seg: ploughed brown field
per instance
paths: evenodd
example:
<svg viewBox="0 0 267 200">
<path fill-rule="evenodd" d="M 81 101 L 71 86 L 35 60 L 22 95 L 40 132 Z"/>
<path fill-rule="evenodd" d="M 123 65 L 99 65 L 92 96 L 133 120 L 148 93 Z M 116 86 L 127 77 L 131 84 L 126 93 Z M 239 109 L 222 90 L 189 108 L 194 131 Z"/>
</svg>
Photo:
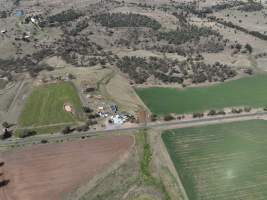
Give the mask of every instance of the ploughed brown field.
<svg viewBox="0 0 267 200">
<path fill-rule="evenodd" d="M 99 172 L 107 167 L 112 163 L 127 154 L 134 142 L 134 138 L 130 136 L 108 136 L 106 137 L 55 144 L 47 144 L 30 147 L 15 151 L 6 152 L 2 153 L 1 158 L 5 163 L 0 169 L 3 174 L 0 178 L 11 181 L 7 185 L 0 188 L 0 200 L 58 200 L 74 190 L 79 186 L 86 183 Z"/>
</svg>

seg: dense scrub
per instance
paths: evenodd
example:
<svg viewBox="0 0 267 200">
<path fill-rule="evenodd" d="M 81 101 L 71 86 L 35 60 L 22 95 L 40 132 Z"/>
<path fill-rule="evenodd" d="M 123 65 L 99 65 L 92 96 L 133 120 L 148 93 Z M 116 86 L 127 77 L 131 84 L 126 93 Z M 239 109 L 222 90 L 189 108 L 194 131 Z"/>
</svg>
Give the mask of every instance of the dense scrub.
<svg viewBox="0 0 267 200">
<path fill-rule="evenodd" d="M 82 14 L 78 12 L 73 9 L 68 9 L 70 10 L 63 11 L 54 15 L 49 16 L 46 20 L 44 20 L 39 24 L 41 27 L 50 26 L 62 25 L 62 24 L 73 21 L 77 19 L 82 16 Z"/>
<path fill-rule="evenodd" d="M 210 9 L 212 11 L 217 12 L 223 10 L 232 8 L 238 6 L 246 4 L 242 1 L 230 1 L 228 2 L 224 2 L 220 4 L 216 4 L 211 6 L 211 7 L 206 8 L 206 9 Z"/>
<path fill-rule="evenodd" d="M 246 3 L 245 3 L 236 9 L 246 12 L 253 12 L 262 10 L 264 7 L 261 3 L 251 0 L 249 1 Z"/>
<path fill-rule="evenodd" d="M 94 18 L 96 22 L 101 24 L 102 26 L 106 26 L 111 28 L 118 27 L 146 27 L 151 28 L 156 30 L 157 29 L 161 28 L 161 27 L 160 23 L 155 20 L 143 15 L 138 14 L 134 14 L 130 13 L 130 14 L 119 13 L 115 13 L 109 14 L 111 13 L 108 13 L 104 14 L 96 15 Z"/>
</svg>

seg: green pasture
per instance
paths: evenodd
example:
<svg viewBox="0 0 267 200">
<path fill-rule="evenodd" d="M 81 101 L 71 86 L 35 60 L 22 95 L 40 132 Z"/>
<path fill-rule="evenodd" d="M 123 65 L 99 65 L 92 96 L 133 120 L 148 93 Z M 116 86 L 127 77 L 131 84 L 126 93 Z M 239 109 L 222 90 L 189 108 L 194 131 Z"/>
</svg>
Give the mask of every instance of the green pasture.
<svg viewBox="0 0 267 200">
<path fill-rule="evenodd" d="M 162 115 L 170 113 L 175 113 L 179 114 L 206 111 L 212 109 L 221 109 L 227 107 L 247 106 L 256 107 L 261 107 L 267 105 L 267 75 L 257 75 L 255 76 L 231 81 L 206 87 L 188 88 L 184 89 L 166 88 L 140 88 L 136 89 L 137 93 L 152 112 L 156 114 Z"/>
<path fill-rule="evenodd" d="M 21 114 L 18 122 L 19 126 L 24 128 L 27 127 L 32 128 L 36 127 L 41 128 L 48 125 L 51 130 L 51 125 L 60 126 L 64 125 L 64 123 L 75 123 L 82 120 L 82 107 L 80 99 L 75 88 L 72 83 L 68 82 L 61 82 L 40 86 L 35 88 L 27 99 L 26 104 Z M 74 113 L 69 113 L 64 110 L 64 104 L 71 104 L 74 109 Z"/>
</svg>

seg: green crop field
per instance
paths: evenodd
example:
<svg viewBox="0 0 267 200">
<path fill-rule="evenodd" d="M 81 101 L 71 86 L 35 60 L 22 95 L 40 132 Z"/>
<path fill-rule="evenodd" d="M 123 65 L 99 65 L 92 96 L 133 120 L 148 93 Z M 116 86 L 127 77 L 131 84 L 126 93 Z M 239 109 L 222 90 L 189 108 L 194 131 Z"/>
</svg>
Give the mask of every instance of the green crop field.
<svg viewBox="0 0 267 200">
<path fill-rule="evenodd" d="M 246 200 L 263 200 L 267 199 L 267 121 L 261 120 L 255 120 L 253 121 L 239 122 L 181 129 L 167 131 L 163 133 L 162 138 L 165 144 L 184 186 L 190 200 L 235 200 L 239 199 Z"/>
<path fill-rule="evenodd" d="M 267 75 L 259 75 L 251 77 L 232 81 L 207 87 L 191 88 L 184 89 L 164 88 L 146 88 L 136 89 L 137 93 L 153 113 L 161 115 L 163 114 L 174 113 L 180 114 L 205 111 L 211 109 L 221 109 L 227 107 L 242 106 L 246 106 L 259 107 L 267 105 Z"/>
<path fill-rule="evenodd" d="M 58 126 L 62 123 L 74 123 L 82 119 L 81 114 L 82 116 L 82 106 L 78 95 L 75 88 L 71 83 L 67 82 L 62 82 L 60 83 L 50 84 L 38 87 L 36 87 L 28 98 L 25 106 L 20 116 L 19 121 L 19 127 L 39 127 L 48 125 L 52 125 L 54 124 Z M 71 104 L 74 109 L 74 113 L 69 113 L 64 110 L 64 104 Z"/>
</svg>

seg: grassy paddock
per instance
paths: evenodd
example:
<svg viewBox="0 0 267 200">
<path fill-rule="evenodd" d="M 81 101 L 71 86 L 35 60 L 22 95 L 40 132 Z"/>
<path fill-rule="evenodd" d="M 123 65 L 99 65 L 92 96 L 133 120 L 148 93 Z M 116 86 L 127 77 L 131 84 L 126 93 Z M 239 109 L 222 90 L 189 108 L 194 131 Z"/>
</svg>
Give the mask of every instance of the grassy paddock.
<svg viewBox="0 0 267 200">
<path fill-rule="evenodd" d="M 251 77 L 232 81 L 207 87 L 192 88 L 182 89 L 181 90 L 172 88 L 144 88 L 136 90 L 138 94 L 151 111 L 154 113 L 162 115 L 162 114 L 175 113 L 179 114 L 205 111 L 211 109 L 221 109 L 227 107 L 242 106 L 246 106 L 259 107 L 267 105 L 267 75 L 259 75 Z"/>
<path fill-rule="evenodd" d="M 82 107 L 81 102 L 74 86 L 69 82 L 59 82 L 61 83 L 50 84 L 42 86 L 35 88 L 31 94 L 28 98 L 25 106 L 20 116 L 19 121 L 19 126 L 22 127 L 33 127 L 31 128 L 37 127 L 42 128 L 42 126 L 55 124 L 55 127 L 60 126 L 65 123 L 74 123 L 82 119 Z M 63 107 L 65 103 L 69 103 L 73 106 L 75 111 L 74 114 L 66 112 Z"/>
<path fill-rule="evenodd" d="M 254 121 L 241 122 L 213 125 L 191 128 L 180 129 L 167 131 L 163 133 L 162 138 L 172 159 L 178 173 L 182 181 L 190 200 L 212 199 L 221 200 L 225 199 L 229 200 L 240 199 L 244 200 L 257 199 L 267 199 L 267 172 L 266 168 L 267 164 L 267 136 L 266 132 L 267 128 L 267 122 L 262 120 Z"/>
</svg>

